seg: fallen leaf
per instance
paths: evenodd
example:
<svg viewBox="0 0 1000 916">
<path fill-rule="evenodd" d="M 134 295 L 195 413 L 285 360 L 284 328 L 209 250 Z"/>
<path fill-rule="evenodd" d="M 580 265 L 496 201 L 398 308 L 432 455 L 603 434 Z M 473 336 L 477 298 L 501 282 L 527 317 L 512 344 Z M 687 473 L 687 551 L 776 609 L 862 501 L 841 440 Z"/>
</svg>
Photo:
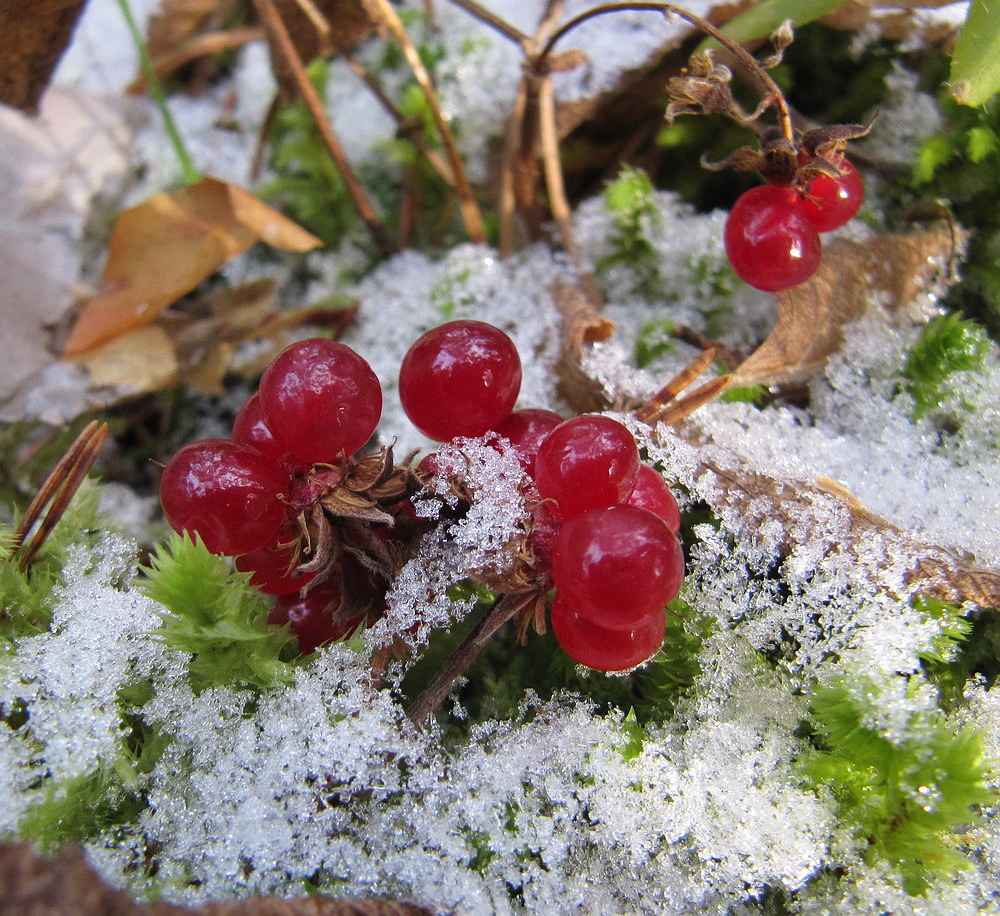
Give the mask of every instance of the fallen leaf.
<svg viewBox="0 0 1000 916">
<path fill-rule="evenodd" d="M 173 384 L 177 378 L 179 365 L 173 344 L 162 327 L 148 326 L 128 331 L 88 351 L 77 360 L 88 372 L 94 386 L 115 386 L 123 393 L 138 394 L 155 391 Z"/>
<path fill-rule="evenodd" d="M 58 61 L 69 42 L 75 25 L 86 0 L 4 0 L 0 5 L 0 102 L 32 114 L 36 113 L 42 95 Z"/>
<path fill-rule="evenodd" d="M 792 289 L 776 294 L 778 305 L 778 322 L 768 338 L 735 370 L 731 384 L 735 387 L 757 384 L 772 385 L 802 381 L 822 370 L 828 358 L 838 350 L 843 341 L 842 326 L 861 317 L 874 303 L 892 310 L 910 303 L 922 292 L 941 291 L 950 279 L 950 267 L 955 255 L 956 238 L 947 227 L 903 235 L 884 235 L 863 243 L 840 238 L 827 245 L 819 268 L 811 279 Z"/>
<path fill-rule="evenodd" d="M 86 302 L 65 344 L 64 355 L 71 358 L 127 330 L 151 323 L 163 310 L 232 258 L 258 241 L 289 251 L 305 251 L 320 245 L 321 241 L 238 186 L 215 178 L 204 178 L 194 185 L 156 195 L 121 214 L 112 233 L 101 292 Z"/>
<path fill-rule="evenodd" d="M 375 26 L 365 7 L 364 0 L 313 0 L 308 5 L 297 0 L 274 0 L 274 5 L 291 38 L 302 64 L 307 65 L 319 57 L 333 56 L 341 48 L 351 48 L 374 32 Z M 272 48 L 271 59 L 275 78 L 288 98 L 298 98 L 299 91 L 282 54 Z"/>
</svg>

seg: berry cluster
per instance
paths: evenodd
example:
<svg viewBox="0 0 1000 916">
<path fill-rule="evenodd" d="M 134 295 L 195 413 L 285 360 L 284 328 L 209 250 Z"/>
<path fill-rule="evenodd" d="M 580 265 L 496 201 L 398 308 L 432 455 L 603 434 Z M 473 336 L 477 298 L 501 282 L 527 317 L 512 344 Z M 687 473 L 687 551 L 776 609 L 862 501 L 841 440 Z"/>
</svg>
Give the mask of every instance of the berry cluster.
<svg viewBox="0 0 1000 916">
<path fill-rule="evenodd" d="M 631 669 L 648 660 L 660 648 L 665 632 L 664 606 L 680 591 L 684 562 L 678 539 L 680 519 L 678 504 L 659 473 L 642 463 L 632 434 L 617 420 L 598 415 L 584 415 L 565 421 L 552 411 L 534 409 L 512 410 L 520 388 L 521 368 L 515 346 L 501 330 L 480 321 L 455 321 L 427 332 L 415 343 L 402 362 L 399 381 L 401 401 L 412 422 L 433 439 L 447 441 L 459 436 L 478 436 L 492 430 L 510 442 L 541 497 L 535 509 L 530 543 L 536 577 L 543 586 L 558 589 L 552 607 L 552 626 L 559 643 L 577 661 L 597 670 L 616 671 Z M 434 471 L 433 462 L 426 462 L 423 469 Z"/>
<path fill-rule="evenodd" d="M 743 193 L 730 210 L 724 230 L 725 249 L 733 269 L 740 278 L 758 289 L 775 292 L 791 288 L 809 279 L 820 264 L 822 249 L 820 234 L 843 226 L 858 212 L 864 196 L 863 182 L 855 167 L 846 160 L 842 160 L 840 175 L 821 173 L 810 181 L 804 193 L 793 186 L 778 182 L 757 186 Z"/>
<path fill-rule="evenodd" d="M 356 464 L 349 459 L 373 434 L 381 416 L 382 394 L 378 379 L 366 361 L 346 345 L 318 337 L 293 344 L 280 353 L 263 375 L 259 389 L 237 413 L 231 439 L 204 439 L 185 446 L 165 465 L 159 491 L 165 516 L 175 531 L 198 535 L 211 552 L 234 556 L 236 569 L 251 574 L 251 582 L 262 591 L 278 597 L 270 621 L 290 624 L 304 652 L 357 626 L 373 602 L 357 602 L 357 584 L 367 584 L 373 600 L 378 586 L 347 552 L 328 565 L 323 580 L 307 590 L 319 570 L 297 571 L 301 557 L 300 544 L 308 508 L 350 479 Z M 352 596 L 348 603 L 340 579 L 346 572 L 352 575 Z"/>
</svg>

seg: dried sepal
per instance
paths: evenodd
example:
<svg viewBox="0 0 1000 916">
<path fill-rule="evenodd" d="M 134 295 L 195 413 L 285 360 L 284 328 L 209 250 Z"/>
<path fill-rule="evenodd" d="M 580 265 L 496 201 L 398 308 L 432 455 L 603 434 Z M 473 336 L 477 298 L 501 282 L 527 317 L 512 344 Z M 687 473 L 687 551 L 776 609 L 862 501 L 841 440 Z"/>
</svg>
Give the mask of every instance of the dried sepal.
<svg viewBox="0 0 1000 916">
<path fill-rule="evenodd" d="M 760 62 L 761 66 L 768 70 L 772 69 L 782 62 L 784 52 L 792 42 L 794 37 L 791 19 L 785 19 L 769 38 L 774 49 L 774 53 Z"/>
<path fill-rule="evenodd" d="M 691 56 L 688 67 L 683 69 L 680 75 L 669 79 L 667 85 L 667 95 L 670 100 L 666 110 L 666 119 L 671 122 L 679 115 L 691 114 L 695 115 L 722 114 L 733 118 L 741 123 L 750 123 L 759 115 L 762 107 L 749 116 L 736 101 L 731 90 L 732 71 L 724 65 L 715 62 L 709 49 Z"/>
</svg>

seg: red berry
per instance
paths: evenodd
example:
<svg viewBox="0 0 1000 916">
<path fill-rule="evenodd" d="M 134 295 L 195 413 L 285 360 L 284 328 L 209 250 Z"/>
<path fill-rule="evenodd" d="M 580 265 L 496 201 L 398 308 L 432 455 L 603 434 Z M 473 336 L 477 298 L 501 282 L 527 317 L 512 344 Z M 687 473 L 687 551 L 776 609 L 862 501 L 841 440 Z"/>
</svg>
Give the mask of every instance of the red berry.
<svg viewBox="0 0 1000 916">
<path fill-rule="evenodd" d="M 247 553 L 263 546 L 275 543 L 286 517 L 286 507 L 282 497 L 288 485 L 287 475 L 275 463 L 259 453 L 229 440 L 207 439 L 189 444 L 176 453 L 163 470 L 160 485 L 160 495 L 165 517 L 177 532 L 197 533 L 211 552 L 230 555 Z"/>
<path fill-rule="evenodd" d="M 252 573 L 250 583 L 263 592 L 273 595 L 284 595 L 298 592 L 315 577 L 315 572 L 296 576 L 291 566 L 293 558 L 290 551 L 276 546 L 267 545 L 258 549 L 236 557 L 234 563 L 237 570 Z"/>
<path fill-rule="evenodd" d="M 563 417 L 550 410 L 532 408 L 513 411 L 494 428 L 496 432 L 511 442 L 525 471 L 532 474 L 536 454 L 542 442 L 554 428 L 563 422 Z"/>
<path fill-rule="evenodd" d="M 382 393 L 378 379 L 367 362 L 346 345 L 322 338 L 313 338 L 293 344 L 282 351 L 265 372 L 261 380 L 259 393 L 263 420 L 277 442 L 297 461 L 308 464 L 334 462 L 357 451 L 372 437 L 381 415 Z"/>
<path fill-rule="evenodd" d="M 320 645 L 346 636 L 355 630 L 365 617 L 362 613 L 343 620 L 335 619 L 344 601 L 339 579 L 334 576 L 313 588 L 303 597 L 288 595 L 278 597 L 267 621 L 278 626 L 289 624 L 291 632 L 297 637 L 300 653 L 309 655 Z"/>
<path fill-rule="evenodd" d="M 283 464 L 291 458 L 281 444 L 274 437 L 264 421 L 259 392 L 253 394 L 244 404 L 235 417 L 232 434 L 232 441 L 254 449 L 278 464 Z"/>
<path fill-rule="evenodd" d="M 684 558 L 679 542 L 663 520 L 648 510 L 633 506 L 612 506 L 592 510 L 577 516 L 565 524 L 556 537 L 552 563 L 553 577 L 556 587 L 580 615 L 608 629 L 633 629 L 650 613 L 661 611 L 679 593 L 684 571 Z"/>
<path fill-rule="evenodd" d="M 658 611 L 643 618 L 632 629 L 612 629 L 601 626 L 578 613 L 571 601 L 557 591 L 552 603 L 551 614 L 552 629 L 557 640 L 564 650 L 577 662 L 593 669 L 603 671 L 627 671 L 640 665 L 652 658 L 663 643 L 666 619 L 664 613 Z"/>
<path fill-rule="evenodd" d="M 552 572 L 552 558 L 556 537 L 560 528 L 560 523 L 551 512 L 545 502 L 538 502 L 532 508 L 532 525 L 528 537 L 528 546 L 533 562 L 533 566 L 542 586 L 547 590 L 553 587 Z"/>
<path fill-rule="evenodd" d="M 544 499 L 552 500 L 551 510 L 560 520 L 565 521 L 589 509 L 621 503 L 634 488 L 640 465 L 639 453 L 632 435 L 619 421 L 599 415 L 584 414 L 562 422 L 542 442 L 535 459 L 535 478 L 538 491 Z"/>
<path fill-rule="evenodd" d="M 820 263 L 821 245 L 819 234 L 804 212 L 804 201 L 793 188 L 767 184 L 754 187 L 743 193 L 734 204 L 727 218 L 724 234 L 726 252 L 733 269 L 741 279 L 758 289 L 774 292 L 794 287 L 811 277 Z"/>
<path fill-rule="evenodd" d="M 623 504 L 641 507 L 651 511 L 662 519 L 675 536 L 679 535 L 681 522 L 679 506 L 670 488 L 659 473 L 650 466 L 644 464 L 640 466 L 636 486 Z"/>
<path fill-rule="evenodd" d="M 813 180 L 809 186 L 807 195 L 803 201 L 803 212 L 818 232 L 826 232 L 839 228 L 852 219 L 859 209 L 864 199 L 864 186 L 862 178 L 855 167 L 845 159 L 842 164 L 845 172 L 837 177 L 822 175 Z"/>
<path fill-rule="evenodd" d="M 520 389 L 522 373 L 520 361 L 514 344 L 502 330 L 480 321 L 460 320 L 437 327 L 423 334 L 410 348 L 402 362 L 399 377 L 399 393 L 404 411 L 418 429 L 432 439 L 445 442 L 460 436 L 470 437 L 481 436 L 501 422 L 512 410 Z"/>
</svg>

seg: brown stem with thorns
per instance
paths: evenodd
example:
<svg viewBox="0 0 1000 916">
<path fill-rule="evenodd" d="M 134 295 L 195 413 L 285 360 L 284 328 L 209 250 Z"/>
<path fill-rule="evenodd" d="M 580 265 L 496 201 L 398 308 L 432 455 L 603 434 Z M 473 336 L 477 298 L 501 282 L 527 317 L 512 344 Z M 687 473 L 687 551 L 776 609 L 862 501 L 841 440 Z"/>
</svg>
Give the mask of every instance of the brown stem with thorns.
<svg viewBox="0 0 1000 916">
<path fill-rule="evenodd" d="M 26 511 L 14 533 L 11 556 L 18 555 L 18 567 L 22 572 L 27 568 L 64 513 L 70 502 L 97 458 L 108 434 L 108 424 L 93 421 L 84 428 L 47 478 Z M 51 505 L 30 542 L 24 545 L 24 540 L 51 500 Z"/>
<path fill-rule="evenodd" d="M 793 144 L 795 139 L 790 110 L 781 90 L 767 71 L 754 56 L 727 36 L 712 23 L 682 8 L 669 3 L 657 2 L 622 2 L 605 4 L 592 8 L 570 19 L 551 35 L 536 60 L 540 64 L 544 64 L 544 60 L 559 40 L 577 26 L 590 19 L 603 14 L 627 11 L 655 11 L 676 16 L 690 23 L 719 42 L 761 80 L 775 105 L 782 136 Z"/>
<path fill-rule="evenodd" d="M 368 228 L 381 254 L 385 257 L 392 255 L 392 247 L 387 234 L 376 214 L 367 194 L 350 165 L 326 114 L 321 99 L 304 69 L 302 61 L 287 29 L 272 0 L 252 0 L 258 15 L 292 74 L 297 89 L 312 116 L 323 142 L 331 156 L 358 211 Z"/>
<path fill-rule="evenodd" d="M 430 76 L 425 67 L 416 48 L 410 39 L 396 11 L 387 0 L 369 0 L 372 10 L 376 12 L 397 41 L 426 99 L 446 152 L 447 158 L 453 173 L 463 220 L 470 240 L 480 244 L 485 242 L 485 234 L 479 209 L 453 136 L 441 109 Z"/>
</svg>

